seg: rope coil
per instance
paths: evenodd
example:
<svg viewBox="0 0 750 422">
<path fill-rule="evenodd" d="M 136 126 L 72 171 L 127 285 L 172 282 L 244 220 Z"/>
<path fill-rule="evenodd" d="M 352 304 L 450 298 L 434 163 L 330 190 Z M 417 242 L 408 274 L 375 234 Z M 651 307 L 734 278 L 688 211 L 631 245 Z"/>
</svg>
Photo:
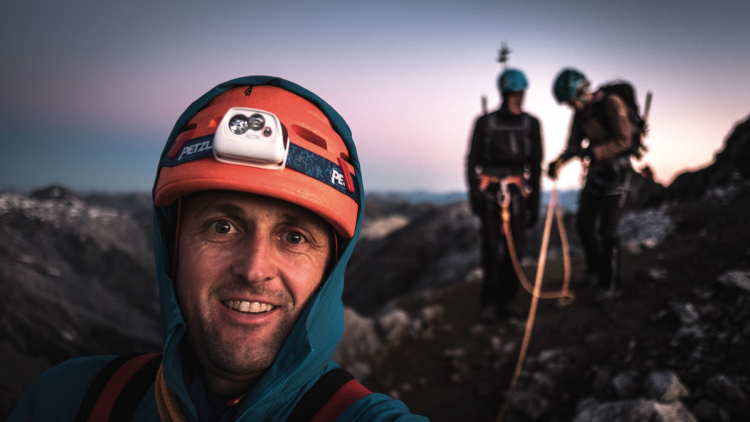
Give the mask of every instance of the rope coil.
<svg viewBox="0 0 750 422">
<path fill-rule="evenodd" d="M 507 242 L 513 265 L 519 279 L 525 290 L 532 294 L 532 299 L 526 325 L 523 342 L 509 389 L 509 393 L 515 390 L 525 359 L 530 341 L 536 314 L 539 299 L 545 299 L 558 298 L 561 305 L 566 306 L 572 303 L 575 299 L 573 292 L 569 291 L 570 273 L 570 259 L 569 246 L 564 224 L 562 209 L 558 205 L 557 198 L 558 194 L 556 185 L 553 186 L 548 207 L 534 286 L 532 287 L 522 270 L 516 252 L 510 227 L 510 193 L 508 189 L 509 182 L 503 179 L 501 183 L 501 192 L 502 198 L 498 198 L 502 206 L 502 215 L 504 232 L 508 238 Z M 554 210 L 561 239 L 564 262 L 564 277 L 562 290 L 554 292 L 542 292 L 541 290 L 552 222 L 552 210 Z M 509 405 L 507 396 L 495 421 L 501 422 Z"/>
</svg>

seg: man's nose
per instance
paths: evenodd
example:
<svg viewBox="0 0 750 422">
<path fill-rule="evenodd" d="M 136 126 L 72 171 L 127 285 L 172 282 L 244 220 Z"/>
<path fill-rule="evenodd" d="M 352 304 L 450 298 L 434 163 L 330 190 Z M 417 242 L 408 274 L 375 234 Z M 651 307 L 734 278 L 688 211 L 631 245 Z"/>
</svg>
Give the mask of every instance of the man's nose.
<svg viewBox="0 0 750 422">
<path fill-rule="evenodd" d="M 256 234 L 245 239 L 238 248 L 232 267 L 232 273 L 251 283 L 263 282 L 271 280 L 278 275 L 278 268 L 275 251 L 271 238 Z"/>
</svg>

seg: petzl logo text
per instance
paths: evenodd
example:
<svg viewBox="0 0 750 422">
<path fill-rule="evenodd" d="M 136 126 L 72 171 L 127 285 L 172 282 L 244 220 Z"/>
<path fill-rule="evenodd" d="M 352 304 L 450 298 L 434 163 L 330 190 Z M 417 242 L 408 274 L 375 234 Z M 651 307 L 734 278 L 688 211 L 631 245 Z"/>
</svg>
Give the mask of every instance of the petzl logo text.
<svg viewBox="0 0 750 422">
<path fill-rule="evenodd" d="M 181 152 L 177 160 L 180 161 L 185 157 L 188 157 L 197 153 L 203 152 L 212 149 L 213 145 L 213 140 L 204 140 L 204 141 L 191 145 L 184 147 Z"/>
<path fill-rule="evenodd" d="M 333 170 L 332 171 L 331 182 L 333 185 L 344 186 L 345 186 L 345 181 L 344 176 L 340 172 L 335 169 Z"/>
</svg>

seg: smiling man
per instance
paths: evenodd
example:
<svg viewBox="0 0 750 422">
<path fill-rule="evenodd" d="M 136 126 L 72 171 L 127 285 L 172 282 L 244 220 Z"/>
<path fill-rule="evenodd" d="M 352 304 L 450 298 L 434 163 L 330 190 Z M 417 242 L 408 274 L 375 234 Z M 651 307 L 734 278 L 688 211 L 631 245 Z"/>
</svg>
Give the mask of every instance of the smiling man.
<svg viewBox="0 0 750 422">
<path fill-rule="evenodd" d="M 177 121 L 162 153 L 154 187 L 156 268 L 159 281 L 161 321 L 164 344 L 161 354 L 76 358 L 47 371 L 28 391 L 9 420 L 307 421 L 396 421 L 426 420 L 410 413 L 403 403 L 367 390 L 331 360 L 343 332 L 343 274 L 362 225 L 364 197 L 360 166 L 349 128 L 335 110 L 310 91 L 288 81 L 270 77 L 244 77 L 221 84 L 194 102 Z"/>
<path fill-rule="evenodd" d="M 195 194 L 186 199 L 178 248 L 180 259 L 177 266 L 177 294 L 188 328 L 187 338 L 193 352 L 204 367 L 204 379 L 210 390 L 225 394 L 238 394 L 270 366 L 292 328 L 315 291 L 321 284 L 331 256 L 332 230 L 324 220 L 301 207 L 271 198 L 234 192 L 210 191 Z"/>
</svg>

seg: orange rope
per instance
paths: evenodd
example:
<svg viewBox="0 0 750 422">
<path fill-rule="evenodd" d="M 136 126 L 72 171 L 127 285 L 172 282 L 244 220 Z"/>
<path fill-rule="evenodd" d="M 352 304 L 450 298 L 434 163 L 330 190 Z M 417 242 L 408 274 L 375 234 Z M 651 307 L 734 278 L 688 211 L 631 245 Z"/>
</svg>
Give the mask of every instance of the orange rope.
<svg viewBox="0 0 750 422">
<path fill-rule="evenodd" d="M 547 242 L 543 241 L 539 260 L 540 266 L 543 270 L 547 254 L 549 233 L 551 229 L 551 210 L 555 209 L 556 218 L 562 244 L 562 249 L 564 260 L 564 272 L 563 287 L 561 291 L 549 292 L 536 292 L 535 287 L 531 285 L 521 267 L 514 244 L 512 231 L 510 225 L 510 213 L 508 209 L 509 205 L 510 196 L 508 192 L 504 192 L 504 197 L 502 207 L 503 230 L 507 237 L 507 243 L 512 263 L 519 280 L 526 291 L 539 298 L 546 299 L 550 299 L 559 298 L 562 305 L 569 305 L 574 301 L 575 295 L 569 291 L 570 275 L 570 265 L 569 246 L 564 224 L 564 220 L 561 207 L 557 206 L 557 188 L 553 187 L 549 203 L 546 221 L 544 231 L 544 235 Z M 537 278 L 540 277 L 539 270 L 537 270 Z"/>
<path fill-rule="evenodd" d="M 530 286 L 518 262 L 510 228 L 510 214 L 508 210 L 510 199 L 506 186 L 504 190 L 504 194 L 502 215 L 505 233 L 509 237 L 507 242 L 515 270 L 524 288 L 532 294 L 532 298 L 523 341 L 512 380 L 508 392 L 514 391 L 518 381 L 524 363 L 531 337 L 539 299 L 550 298 L 559 298 L 561 304 L 566 305 L 572 303 L 575 297 L 573 293 L 568 290 L 570 275 L 569 249 L 563 221 L 561 208 L 557 204 L 557 189 L 554 185 L 548 207 L 538 265 L 533 290 L 529 290 Z M 553 208 L 556 210 L 557 221 L 563 245 L 564 263 L 564 279 L 562 292 L 541 292 L 542 284 L 551 228 Z M 509 405 L 509 401 L 506 397 L 495 422 L 502 422 L 505 413 Z"/>
</svg>

